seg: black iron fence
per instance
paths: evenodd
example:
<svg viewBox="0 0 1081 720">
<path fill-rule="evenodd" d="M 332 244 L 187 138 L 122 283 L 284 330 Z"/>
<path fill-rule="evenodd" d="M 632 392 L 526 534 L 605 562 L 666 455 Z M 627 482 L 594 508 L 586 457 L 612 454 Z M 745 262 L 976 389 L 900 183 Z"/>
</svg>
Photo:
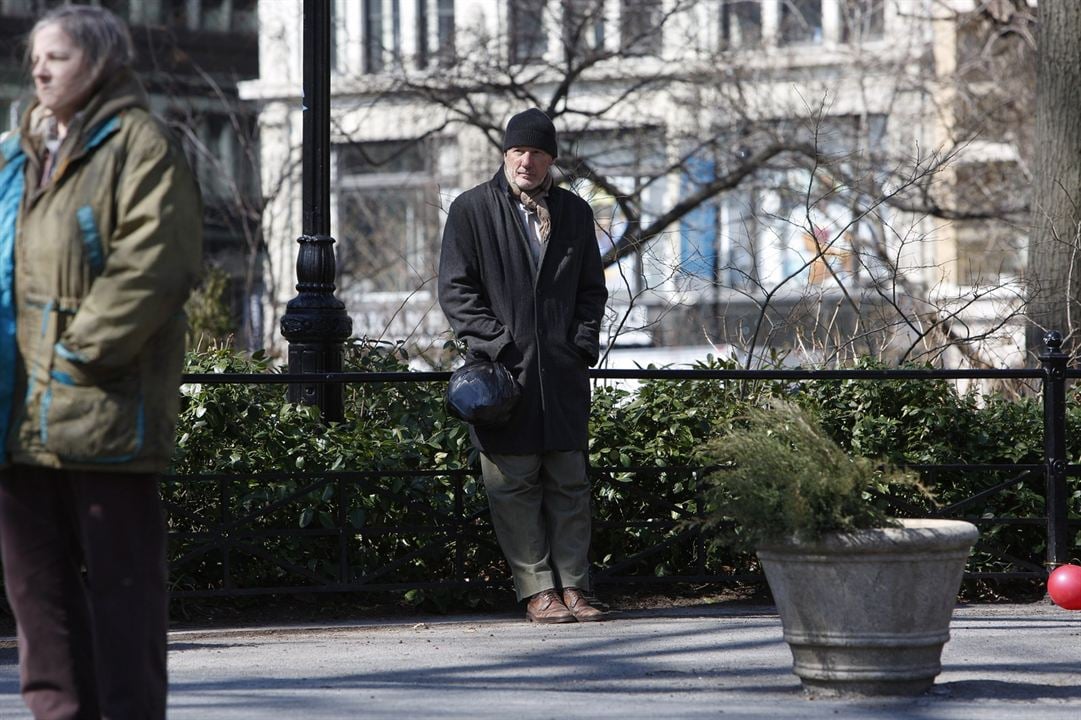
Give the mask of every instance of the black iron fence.
<svg viewBox="0 0 1081 720">
<path fill-rule="evenodd" d="M 174 577 L 195 568 L 218 579 L 209 585 L 174 587 L 175 597 L 194 597 L 326 592 L 398 591 L 509 586 L 478 482 L 478 471 L 404 468 L 391 470 L 288 472 L 235 475 L 224 474 L 168 477 L 167 510 L 179 530 L 172 531 Z M 991 478 L 977 493 L 935 510 L 909 507 L 910 514 L 969 520 L 982 528 L 977 552 L 990 559 L 986 571 L 968 573 L 968 578 L 990 580 L 1042 580 L 1049 569 L 1070 560 L 1072 535 L 1081 523 L 1068 517 L 1068 477 L 1081 476 L 1081 466 L 1068 463 L 1066 451 L 1066 391 L 1068 382 L 1081 376 L 1081 371 L 1067 368 L 1067 358 L 1053 342 L 1041 357 L 1041 366 L 1033 369 L 718 370 L 594 370 L 596 380 L 859 381 L 919 380 L 1028 381 L 1041 387 L 1043 402 L 1043 463 L 911 465 L 931 480 L 946 474 L 985 474 Z M 592 467 L 595 489 L 619 485 L 621 498 L 634 512 L 607 511 L 593 529 L 608 552 L 594 563 L 597 585 L 710 583 L 729 584 L 748 580 L 747 566 L 713 556 L 693 517 L 693 482 L 700 467 Z M 185 383 L 339 384 L 445 382 L 447 372 L 338 372 L 319 374 L 188 374 Z M 1043 514 L 1003 517 L 983 510 L 989 500 L 1022 489 L 1043 494 Z M 357 522 L 358 496 L 397 508 L 390 522 L 384 516 Z M 1028 534 L 1028 547 L 1044 547 L 1043 557 L 1019 554 L 1003 538 L 1003 532 Z M 296 524 L 297 510 L 314 495 L 322 501 L 319 522 Z M 245 582 L 254 563 L 270 568 L 255 585 Z"/>
</svg>

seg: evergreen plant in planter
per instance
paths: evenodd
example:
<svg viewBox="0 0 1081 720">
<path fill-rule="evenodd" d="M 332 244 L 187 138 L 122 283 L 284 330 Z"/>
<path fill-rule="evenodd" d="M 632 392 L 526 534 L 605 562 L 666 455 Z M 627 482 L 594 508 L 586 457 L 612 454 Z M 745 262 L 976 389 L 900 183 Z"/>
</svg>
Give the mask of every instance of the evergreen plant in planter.
<svg viewBox="0 0 1081 720">
<path fill-rule="evenodd" d="M 719 467 L 708 478 L 706 494 L 707 525 L 720 526 L 722 520 L 734 520 L 736 538 L 756 549 L 782 621 L 784 637 L 793 654 L 793 669 L 808 694 L 845 695 L 917 694 L 928 690 L 941 670 L 940 661 L 965 563 L 979 533 L 971 523 L 946 520 L 896 520 L 887 514 L 880 499 L 884 493 L 919 487 L 914 476 L 879 466 L 869 459 L 849 457 L 820 427 L 811 415 L 787 403 L 752 411 L 733 431 L 706 444 L 705 455 Z"/>
</svg>

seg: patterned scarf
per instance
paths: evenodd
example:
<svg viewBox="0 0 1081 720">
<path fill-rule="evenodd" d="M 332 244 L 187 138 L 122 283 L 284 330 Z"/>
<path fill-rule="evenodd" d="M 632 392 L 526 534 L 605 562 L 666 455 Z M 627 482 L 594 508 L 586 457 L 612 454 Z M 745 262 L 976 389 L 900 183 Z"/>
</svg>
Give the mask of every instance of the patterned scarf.
<svg viewBox="0 0 1081 720">
<path fill-rule="evenodd" d="M 551 217 L 546 198 L 552 186 L 552 176 L 550 171 L 536 188 L 526 191 L 521 190 L 516 184 L 511 169 L 504 162 L 504 173 L 511 191 L 515 197 L 529 212 L 537 215 L 540 229 L 540 242 L 542 246 L 548 241 L 551 229 Z"/>
</svg>

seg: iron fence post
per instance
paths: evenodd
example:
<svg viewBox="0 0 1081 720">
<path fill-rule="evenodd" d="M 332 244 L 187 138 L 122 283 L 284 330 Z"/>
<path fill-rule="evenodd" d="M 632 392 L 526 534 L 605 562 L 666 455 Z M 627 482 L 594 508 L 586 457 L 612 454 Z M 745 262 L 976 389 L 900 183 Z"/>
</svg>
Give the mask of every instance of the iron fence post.
<svg viewBox="0 0 1081 720">
<path fill-rule="evenodd" d="M 453 497 L 454 503 L 453 539 L 454 549 L 454 579 L 458 581 L 465 581 L 465 550 L 463 546 L 464 540 L 465 509 L 464 504 L 464 476 L 455 474 L 453 478 L 454 486 L 454 493 Z"/>
<path fill-rule="evenodd" d="M 1046 487 L 1046 506 L 1047 534 L 1046 565 L 1051 569 L 1067 562 L 1069 553 L 1067 525 L 1066 456 L 1066 372 L 1068 356 L 1061 351 L 1062 337 L 1060 333 L 1051 330 L 1044 337 L 1045 348 L 1039 357 L 1044 371 L 1043 394 L 1044 416 L 1044 452 Z"/>
<path fill-rule="evenodd" d="M 336 269 L 333 238 L 330 234 L 330 96 L 331 0 L 304 0 L 303 16 L 303 158 L 302 181 L 303 233 L 298 239 L 296 297 L 289 301 L 281 322 L 281 332 L 288 342 L 288 364 L 290 372 L 311 373 L 341 372 L 343 343 L 352 333 L 352 323 L 343 303 L 334 296 Z M 319 406 L 324 421 L 341 421 L 344 417 L 343 384 L 290 384 L 287 395 L 290 402 Z"/>
<path fill-rule="evenodd" d="M 349 494 L 345 479 L 338 478 L 336 482 L 336 498 L 337 506 L 336 519 L 338 535 L 338 550 L 339 554 L 338 573 L 338 583 L 343 586 L 348 584 L 350 580 L 349 561 L 349 550 L 352 543 L 352 531 L 348 511 Z"/>
<path fill-rule="evenodd" d="M 233 586 L 231 572 L 231 551 L 232 547 L 230 538 L 228 538 L 224 529 L 230 520 L 229 508 L 230 502 L 230 485 L 228 479 L 218 479 L 219 499 L 219 511 L 218 516 L 217 539 L 222 552 L 223 589 L 230 590 Z"/>
</svg>

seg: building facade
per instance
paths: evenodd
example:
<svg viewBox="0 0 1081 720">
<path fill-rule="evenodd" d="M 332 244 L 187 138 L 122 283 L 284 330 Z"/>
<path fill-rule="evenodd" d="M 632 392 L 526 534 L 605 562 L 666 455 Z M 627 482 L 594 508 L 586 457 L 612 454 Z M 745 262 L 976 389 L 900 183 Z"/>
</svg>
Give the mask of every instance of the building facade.
<svg viewBox="0 0 1081 720">
<path fill-rule="evenodd" d="M 338 293 L 352 316 L 356 335 L 399 342 L 437 356 L 448 334 L 434 294 L 439 242 L 447 206 L 458 193 L 490 177 L 499 168 L 501 130 L 508 116 L 532 104 L 552 112 L 561 134 L 560 180 L 592 202 L 610 287 L 609 345 L 613 348 L 698 346 L 745 359 L 778 351 L 800 361 L 833 362 L 864 353 L 897 359 L 1016 362 L 1021 346 L 1016 319 L 1025 254 L 1022 196 L 1004 193 L 1024 171 L 1029 120 L 1022 112 L 1031 56 L 1002 27 L 1027 28 L 1033 3 L 911 0 L 334 0 L 332 226 L 337 241 Z M 294 286 L 295 239 L 300 233 L 301 1 L 277 0 L 260 3 L 260 78 L 242 84 L 242 96 L 259 104 L 262 183 L 266 196 L 265 342 L 281 347 L 275 327 Z"/>
</svg>

